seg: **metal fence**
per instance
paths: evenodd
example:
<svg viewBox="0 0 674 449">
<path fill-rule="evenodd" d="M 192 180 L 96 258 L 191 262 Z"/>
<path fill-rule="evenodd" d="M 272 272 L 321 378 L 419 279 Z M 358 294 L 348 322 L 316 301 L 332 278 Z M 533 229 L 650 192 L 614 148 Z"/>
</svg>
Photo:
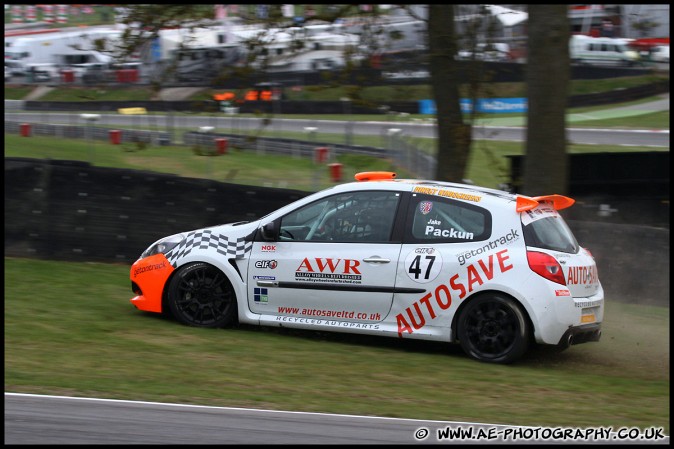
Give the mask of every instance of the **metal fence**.
<svg viewBox="0 0 674 449">
<path fill-rule="evenodd" d="M 131 129 L 122 127 L 111 128 L 91 125 L 84 125 L 79 117 L 73 116 L 73 122 L 79 121 L 80 124 L 27 123 L 18 121 L 5 120 L 5 133 L 65 138 L 88 139 L 94 141 L 110 141 L 118 137 L 120 144 L 141 143 L 159 146 L 170 145 L 198 146 L 207 151 L 217 151 L 218 139 L 227 139 L 229 146 L 244 150 L 252 150 L 260 154 L 276 154 L 307 158 L 314 158 L 317 148 L 328 148 L 331 157 L 347 154 L 365 155 L 390 160 L 395 166 L 405 170 L 416 177 L 430 179 L 434 177 L 436 163 L 432 148 L 423 148 L 407 136 L 398 128 L 392 128 L 388 125 L 382 128 L 381 147 L 374 147 L 326 142 L 320 142 L 308 135 L 309 140 L 256 136 L 253 129 L 238 129 L 239 133 L 219 133 L 207 131 L 176 131 L 173 125 L 165 127 L 169 131 Z M 354 140 L 353 127 L 345 123 L 344 134 L 346 143 Z M 234 124 L 230 123 L 231 128 L 235 128 Z M 217 128 L 214 126 L 201 128 Z"/>
</svg>

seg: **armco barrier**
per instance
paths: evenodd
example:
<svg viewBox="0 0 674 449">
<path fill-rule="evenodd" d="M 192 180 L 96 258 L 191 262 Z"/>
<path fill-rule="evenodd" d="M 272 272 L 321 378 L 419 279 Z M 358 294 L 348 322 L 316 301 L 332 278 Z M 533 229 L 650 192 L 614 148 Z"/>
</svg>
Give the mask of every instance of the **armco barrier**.
<svg viewBox="0 0 674 449">
<path fill-rule="evenodd" d="M 246 186 L 140 171 L 93 167 L 84 162 L 5 158 L 5 256 L 63 260 L 132 263 L 144 249 L 159 238 L 175 233 L 228 222 L 253 220 L 308 194 L 302 191 Z M 597 261 L 599 275 L 608 300 L 669 305 L 669 229 L 646 226 L 569 220 L 569 224 L 581 245 L 589 249 Z"/>
<path fill-rule="evenodd" d="M 215 139 L 222 138 L 226 138 L 228 142 L 228 146 L 243 149 L 265 150 L 264 152 L 272 154 L 291 154 L 297 156 L 309 158 L 315 158 L 316 143 L 303 140 L 298 140 L 282 138 L 276 138 L 256 137 L 252 139 L 248 136 L 233 134 L 189 131 L 183 134 L 183 143 L 187 145 L 210 145 Z M 366 155 L 376 157 L 389 157 L 387 150 L 383 148 L 337 144 L 322 144 L 333 157 L 344 153 L 353 154 Z"/>
<path fill-rule="evenodd" d="M 24 158 L 5 158 L 5 255 L 52 259 L 133 262 L 143 250 L 157 239 L 174 233 L 223 223 L 256 219 L 281 206 L 306 196 L 306 192 L 222 183 L 214 181 L 141 171 L 95 167 L 80 161 L 39 160 Z"/>
<path fill-rule="evenodd" d="M 608 214 L 613 223 L 643 223 L 663 227 L 669 227 L 670 213 L 670 151 L 653 151 L 651 152 L 629 152 L 569 154 L 569 181 L 568 194 L 577 200 L 579 204 L 568 210 L 571 217 L 580 217 L 587 220 L 593 212 L 596 219 L 603 214 Z M 517 193 L 522 184 L 524 155 L 509 155 L 511 169 L 510 174 L 513 191 Z"/>
<path fill-rule="evenodd" d="M 670 254 L 669 229 L 637 225 L 604 223 L 588 221 L 581 222 L 569 220 L 568 224 L 574 233 L 580 245 L 588 249 L 592 254 L 597 264 L 599 278 L 605 291 L 607 302 L 616 301 L 643 304 L 670 305 Z"/>
<path fill-rule="evenodd" d="M 37 136 L 46 136 L 89 139 L 109 141 L 114 143 L 111 132 L 108 128 L 96 127 L 91 127 L 83 124 L 73 125 L 32 123 L 29 124 L 30 134 Z M 170 144 L 171 138 L 169 132 L 157 131 L 148 131 L 132 129 L 114 130 L 120 134 L 114 139 L 120 143 L 130 143 L 141 142 L 154 143 L 158 145 Z M 25 133 L 23 124 L 17 122 L 5 121 L 5 133 Z"/>
</svg>

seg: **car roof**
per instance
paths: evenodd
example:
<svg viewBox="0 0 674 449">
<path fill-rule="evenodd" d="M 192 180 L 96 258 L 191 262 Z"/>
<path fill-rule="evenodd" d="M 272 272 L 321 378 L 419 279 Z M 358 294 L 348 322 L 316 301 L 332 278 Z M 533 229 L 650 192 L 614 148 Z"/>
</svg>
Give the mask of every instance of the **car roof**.
<svg viewBox="0 0 674 449">
<path fill-rule="evenodd" d="M 502 199 L 508 201 L 512 201 L 516 200 L 516 195 L 509 192 L 469 184 L 455 183 L 443 181 L 415 179 L 390 179 L 386 180 L 380 180 L 360 181 L 343 184 L 334 187 L 340 190 L 375 190 L 379 189 L 386 190 L 414 191 L 418 193 L 437 194 L 444 196 L 452 197 L 452 195 L 442 195 L 442 193 L 459 192 L 469 195 L 479 195 Z"/>
</svg>

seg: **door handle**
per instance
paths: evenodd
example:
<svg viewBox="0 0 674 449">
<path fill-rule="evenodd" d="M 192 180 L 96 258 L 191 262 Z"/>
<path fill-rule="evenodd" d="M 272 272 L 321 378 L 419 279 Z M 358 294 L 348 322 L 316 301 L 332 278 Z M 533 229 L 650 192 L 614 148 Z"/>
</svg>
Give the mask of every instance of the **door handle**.
<svg viewBox="0 0 674 449">
<path fill-rule="evenodd" d="M 373 263 L 380 263 L 378 264 L 390 263 L 390 259 L 386 259 L 379 257 L 371 257 L 363 259 L 364 262 Z"/>
<path fill-rule="evenodd" d="M 257 282 L 257 286 L 262 287 L 278 287 L 278 282 L 261 280 L 258 280 Z"/>
</svg>

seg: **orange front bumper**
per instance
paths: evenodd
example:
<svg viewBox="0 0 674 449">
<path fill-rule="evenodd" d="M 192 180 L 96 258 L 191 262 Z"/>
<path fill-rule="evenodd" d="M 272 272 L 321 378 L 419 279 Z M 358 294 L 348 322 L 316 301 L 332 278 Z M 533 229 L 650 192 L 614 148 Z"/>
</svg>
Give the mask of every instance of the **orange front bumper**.
<svg viewBox="0 0 674 449">
<path fill-rule="evenodd" d="M 162 311 L 162 297 L 166 282 L 174 270 L 172 266 L 163 254 L 157 254 L 137 261 L 132 265 L 130 272 L 130 278 L 140 291 L 133 291 L 138 295 L 130 300 L 133 305 L 140 310 L 161 313 Z"/>
</svg>

